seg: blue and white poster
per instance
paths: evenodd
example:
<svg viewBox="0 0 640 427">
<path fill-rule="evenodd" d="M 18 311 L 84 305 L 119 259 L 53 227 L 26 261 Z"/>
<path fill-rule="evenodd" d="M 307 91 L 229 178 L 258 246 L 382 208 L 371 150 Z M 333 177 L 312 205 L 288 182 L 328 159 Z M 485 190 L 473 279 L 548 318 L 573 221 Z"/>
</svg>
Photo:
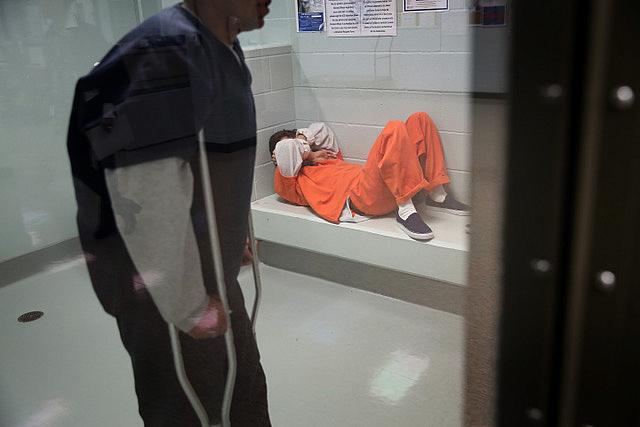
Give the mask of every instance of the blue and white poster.
<svg viewBox="0 0 640 427">
<path fill-rule="evenodd" d="M 296 0 L 296 6 L 297 28 L 298 32 L 321 32 L 325 30 L 325 0 Z"/>
</svg>

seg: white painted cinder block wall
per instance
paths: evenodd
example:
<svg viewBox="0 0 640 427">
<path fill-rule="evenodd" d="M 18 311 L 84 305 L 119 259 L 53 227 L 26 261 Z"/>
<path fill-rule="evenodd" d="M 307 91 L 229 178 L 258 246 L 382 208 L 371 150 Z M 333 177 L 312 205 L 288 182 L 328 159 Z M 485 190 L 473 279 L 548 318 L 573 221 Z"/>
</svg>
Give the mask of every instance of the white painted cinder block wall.
<svg viewBox="0 0 640 427">
<path fill-rule="evenodd" d="M 258 139 L 254 180 L 254 188 L 252 200 L 264 197 L 274 193 L 273 186 L 273 179 L 274 167 L 271 161 L 268 149 L 268 139 L 274 132 L 283 128 L 295 128 L 295 113 L 291 46 L 286 45 L 276 47 L 253 49 L 245 49 L 245 55 L 247 64 L 251 71 L 253 79 L 252 86 L 256 107 L 258 134 Z"/>
<path fill-rule="evenodd" d="M 252 201 L 273 194 L 273 176 L 274 170 L 268 150 L 268 139 L 275 131 L 285 128 L 295 128 L 295 106 L 292 75 L 293 69 L 291 43 L 294 9 L 294 1 L 284 0 L 277 0 L 272 2 L 263 30 L 240 34 L 240 40 L 245 52 L 245 56 L 253 78 L 252 90 L 255 96 L 258 131 L 258 141 Z"/>
<path fill-rule="evenodd" d="M 472 58 L 470 30 L 467 26 L 466 0 L 450 0 L 450 11 L 406 14 L 401 13 L 402 1 L 398 0 L 398 37 L 330 38 L 324 33 L 295 33 L 292 37 L 296 118 L 296 127 L 303 127 L 314 121 L 326 121 L 337 134 L 346 158 L 356 161 L 364 160 L 377 135 L 388 120 L 404 119 L 414 111 L 427 111 L 440 129 L 454 191 L 459 198 L 466 202 L 470 201 L 471 141 L 470 99 Z"/>
<path fill-rule="evenodd" d="M 295 32 L 294 1 L 277 1 L 273 3 L 264 30 L 241 35 L 254 80 L 259 131 L 255 177 L 254 200 L 273 194 L 273 167 L 270 162 L 267 147 L 268 138 L 275 130 L 306 126 L 314 121 L 325 121 L 335 130 L 347 159 L 353 161 L 364 161 L 377 135 L 388 120 L 405 118 L 414 111 L 427 111 L 434 119 L 440 131 L 454 191 L 464 201 L 470 201 L 471 175 L 471 123 L 470 114 L 472 78 L 472 38 L 479 37 L 490 41 L 505 28 L 470 28 L 467 24 L 468 15 L 466 0 L 450 0 L 450 11 L 406 14 L 401 12 L 402 1 L 398 0 L 398 37 L 330 38 L 325 34 L 299 33 Z M 476 79 L 477 91 L 505 92 L 505 82 L 498 70 L 502 68 L 506 50 L 503 42 L 496 43 L 495 56 L 490 58 L 476 71 L 485 77 Z M 268 47 L 291 43 L 291 51 L 283 47 Z M 252 50 L 252 46 L 267 48 Z"/>
</svg>

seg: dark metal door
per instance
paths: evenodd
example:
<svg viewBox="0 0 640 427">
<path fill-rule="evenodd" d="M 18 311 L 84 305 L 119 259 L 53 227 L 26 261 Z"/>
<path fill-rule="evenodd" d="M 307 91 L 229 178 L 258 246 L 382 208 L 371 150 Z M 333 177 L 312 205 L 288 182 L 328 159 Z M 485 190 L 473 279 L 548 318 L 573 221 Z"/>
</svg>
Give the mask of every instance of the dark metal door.
<svg viewBox="0 0 640 427">
<path fill-rule="evenodd" d="M 640 358 L 640 280 L 636 269 L 640 266 L 640 114 L 637 98 L 640 87 L 640 4 L 630 0 L 595 1 L 587 2 L 514 2 L 510 98 L 510 120 L 505 234 L 504 285 L 499 356 L 499 383 L 498 424 L 502 426 L 548 425 L 579 426 L 640 426 L 639 410 Z"/>
<path fill-rule="evenodd" d="M 590 24 L 591 35 L 588 50 L 588 71 L 585 83 L 586 103 L 583 113 L 582 154 L 579 160 L 580 178 L 576 208 L 575 253 L 573 257 L 568 304 L 562 396 L 562 424 L 569 426 L 617 427 L 640 426 L 638 385 L 640 381 L 640 279 L 637 272 L 640 267 L 640 110 L 637 99 L 640 86 L 640 6 L 636 0 L 615 0 L 594 4 Z"/>
<path fill-rule="evenodd" d="M 508 427 L 532 425 L 554 425 L 550 421 L 557 417 L 557 383 L 560 355 L 564 304 L 570 249 L 573 170 L 571 165 L 577 141 L 578 118 L 575 112 L 576 101 L 579 97 L 582 71 L 580 53 L 583 12 L 576 1 L 546 2 L 514 1 L 512 9 L 513 23 L 511 50 L 509 118 L 503 267 L 504 271 L 498 368 L 498 425 Z"/>
</svg>

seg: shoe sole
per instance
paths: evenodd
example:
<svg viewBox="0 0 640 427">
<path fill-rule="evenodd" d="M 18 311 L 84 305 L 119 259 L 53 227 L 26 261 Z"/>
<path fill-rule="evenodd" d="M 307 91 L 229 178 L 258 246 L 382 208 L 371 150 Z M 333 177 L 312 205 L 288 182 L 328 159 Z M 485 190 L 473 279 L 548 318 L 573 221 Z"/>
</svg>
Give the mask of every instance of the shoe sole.
<svg viewBox="0 0 640 427">
<path fill-rule="evenodd" d="M 417 240 L 424 240 L 424 241 L 433 239 L 434 238 L 434 234 L 433 232 L 425 234 L 414 233 L 398 222 L 397 221 L 397 225 L 410 237 Z"/>
<path fill-rule="evenodd" d="M 430 205 L 426 205 L 428 209 L 433 211 L 447 213 L 453 214 L 459 216 L 468 216 L 472 213 L 470 211 L 466 211 L 456 210 L 438 207 L 435 207 Z"/>
</svg>

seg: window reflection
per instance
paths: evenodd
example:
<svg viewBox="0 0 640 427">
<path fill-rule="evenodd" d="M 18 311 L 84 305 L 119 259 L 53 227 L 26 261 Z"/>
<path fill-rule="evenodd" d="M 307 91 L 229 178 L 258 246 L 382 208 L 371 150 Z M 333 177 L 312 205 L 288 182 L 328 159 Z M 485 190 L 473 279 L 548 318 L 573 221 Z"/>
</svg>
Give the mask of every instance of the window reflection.
<svg viewBox="0 0 640 427">
<path fill-rule="evenodd" d="M 72 212 L 74 204 L 65 149 L 65 141 L 74 85 L 78 78 L 87 73 L 117 39 L 136 24 L 133 2 L 88 0 L 32 1 L 6 0 L 0 2 L 0 131 L 2 135 L 2 153 L 0 164 L 1 196 L 0 213 L 7 226 L 5 243 L 0 250 L 0 259 L 11 258 L 70 238 L 76 235 Z"/>
</svg>

